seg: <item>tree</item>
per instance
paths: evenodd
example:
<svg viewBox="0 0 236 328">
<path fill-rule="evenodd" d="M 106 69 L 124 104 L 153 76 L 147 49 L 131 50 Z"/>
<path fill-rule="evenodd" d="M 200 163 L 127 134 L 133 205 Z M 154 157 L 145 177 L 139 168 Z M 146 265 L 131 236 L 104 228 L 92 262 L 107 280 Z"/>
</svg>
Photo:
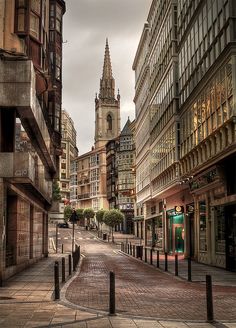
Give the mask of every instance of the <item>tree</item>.
<svg viewBox="0 0 236 328">
<path fill-rule="evenodd" d="M 76 211 L 78 219 L 78 220 L 80 223 L 81 226 L 81 222 L 83 219 L 84 218 L 83 213 L 84 210 L 82 209 L 77 209 Z"/>
<path fill-rule="evenodd" d="M 65 206 L 64 211 L 64 219 L 65 221 L 69 221 L 72 213 L 72 209 L 71 206 Z"/>
<path fill-rule="evenodd" d="M 102 228 L 102 224 L 104 223 L 104 215 L 106 211 L 103 209 L 101 209 L 97 211 L 96 214 L 96 218 L 99 225 L 101 225 Z"/>
<path fill-rule="evenodd" d="M 111 209 L 113 210 L 109 210 L 104 213 L 104 218 L 103 216 L 104 223 L 110 227 L 111 227 L 112 235 L 112 242 L 114 242 L 113 233 L 114 227 L 119 224 L 123 222 L 124 218 L 124 216 L 122 212 L 120 210 L 116 209 Z"/>
<path fill-rule="evenodd" d="M 52 186 L 52 200 L 55 201 L 61 200 L 61 193 L 58 181 L 55 181 L 54 179 Z"/>
<path fill-rule="evenodd" d="M 94 217 L 95 213 L 93 209 L 91 208 L 87 208 L 83 210 L 83 215 L 86 220 L 87 220 L 86 227 L 90 224 L 90 219 Z"/>
</svg>

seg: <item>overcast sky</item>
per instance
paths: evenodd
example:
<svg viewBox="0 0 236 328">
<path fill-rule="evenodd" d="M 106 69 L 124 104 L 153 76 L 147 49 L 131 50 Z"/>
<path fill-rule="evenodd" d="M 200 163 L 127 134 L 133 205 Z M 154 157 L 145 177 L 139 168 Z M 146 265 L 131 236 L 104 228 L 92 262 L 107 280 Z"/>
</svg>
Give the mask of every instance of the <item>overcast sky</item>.
<svg viewBox="0 0 236 328">
<path fill-rule="evenodd" d="M 134 58 L 141 35 L 143 26 L 146 21 L 151 2 L 153 0 L 66 0 L 66 13 L 64 17 L 63 71 L 63 103 L 62 107 L 69 113 L 74 122 L 77 133 L 77 145 L 80 155 L 90 150 L 94 142 L 94 131 L 95 109 L 94 101 L 96 92 L 99 93 L 99 86 L 102 73 L 106 38 L 108 38 L 111 58 L 113 75 L 116 85 L 116 94 L 119 87 L 121 98 L 121 130 L 124 125 L 128 117 L 134 120 L 134 73 L 132 70 L 132 66 Z"/>
</svg>

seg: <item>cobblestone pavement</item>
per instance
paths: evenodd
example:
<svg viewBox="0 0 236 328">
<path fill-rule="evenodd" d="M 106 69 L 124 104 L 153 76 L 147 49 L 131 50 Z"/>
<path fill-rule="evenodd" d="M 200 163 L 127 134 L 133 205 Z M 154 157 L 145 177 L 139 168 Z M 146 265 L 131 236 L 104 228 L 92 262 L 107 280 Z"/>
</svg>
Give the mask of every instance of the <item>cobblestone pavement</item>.
<svg viewBox="0 0 236 328">
<path fill-rule="evenodd" d="M 81 272 L 68 287 L 65 295 L 67 300 L 82 307 L 108 312 L 108 295 L 109 271 L 114 271 L 116 276 L 116 305 L 117 313 L 127 315 L 150 317 L 178 320 L 206 320 L 206 309 L 205 284 L 192 282 L 188 282 L 150 266 L 138 260 L 134 259 L 119 252 L 117 247 L 94 239 L 85 239 L 91 233 L 83 231 L 82 236 L 85 238 L 80 240 L 82 253 L 84 256 L 81 267 Z M 236 320 L 236 287 L 224 286 L 213 286 L 214 306 L 215 319 L 220 320 Z"/>
</svg>

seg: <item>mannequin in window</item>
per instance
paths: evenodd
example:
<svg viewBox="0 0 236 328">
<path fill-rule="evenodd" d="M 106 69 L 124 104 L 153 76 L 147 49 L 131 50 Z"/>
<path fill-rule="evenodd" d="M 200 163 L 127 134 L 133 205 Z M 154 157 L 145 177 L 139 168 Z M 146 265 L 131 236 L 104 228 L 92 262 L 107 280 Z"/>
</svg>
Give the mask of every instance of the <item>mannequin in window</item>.
<svg viewBox="0 0 236 328">
<path fill-rule="evenodd" d="M 108 130 L 112 131 L 112 118 L 110 114 L 107 116 L 107 124 Z"/>
</svg>

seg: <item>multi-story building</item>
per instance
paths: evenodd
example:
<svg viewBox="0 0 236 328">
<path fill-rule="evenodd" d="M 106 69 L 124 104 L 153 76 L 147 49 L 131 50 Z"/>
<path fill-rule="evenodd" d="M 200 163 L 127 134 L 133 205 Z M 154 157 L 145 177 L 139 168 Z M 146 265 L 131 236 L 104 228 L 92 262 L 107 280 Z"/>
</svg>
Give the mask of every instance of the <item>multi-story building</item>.
<svg viewBox="0 0 236 328">
<path fill-rule="evenodd" d="M 144 238 L 144 213 L 145 203 L 151 198 L 150 181 L 150 161 L 149 156 L 150 150 L 149 127 L 150 123 L 148 107 L 149 93 L 149 60 L 148 62 L 149 49 L 148 45 L 149 39 L 149 25 L 146 23 L 143 30 L 133 64 L 133 70 L 135 70 L 135 95 L 134 99 L 135 105 L 135 133 L 136 161 L 135 165 L 136 181 L 136 188 L 135 192 L 136 196 L 134 224 L 134 234 L 138 237 L 142 239 Z"/>
<path fill-rule="evenodd" d="M 126 233 L 133 233 L 134 231 L 133 227 L 135 192 L 135 154 L 134 137 L 133 139 L 135 125 L 133 121 L 132 124 L 129 118 L 121 132 L 117 149 L 116 163 L 117 171 L 117 208 L 123 212 L 124 216 L 124 220 L 122 230 Z"/>
<path fill-rule="evenodd" d="M 98 149 L 93 148 L 90 152 L 84 154 L 78 157 L 77 161 L 78 169 L 77 177 L 78 181 L 78 208 L 93 208 L 95 212 L 101 208 L 107 209 L 108 207 L 106 191 L 106 148 L 102 147 Z"/>
<path fill-rule="evenodd" d="M 62 154 L 60 158 L 60 165 L 59 178 L 60 188 L 62 200 L 70 200 L 70 186 L 71 166 L 72 162 L 78 155 L 78 150 L 76 146 L 76 132 L 73 121 L 69 115 L 65 110 L 62 110 L 62 139 L 61 143 L 62 149 Z"/>
<path fill-rule="evenodd" d="M 110 209 L 117 208 L 124 214 L 124 221 L 120 228 L 125 233 L 134 233 L 133 225 L 135 196 L 135 161 L 134 132 L 135 124 L 128 119 L 118 138 L 109 141 L 106 145 L 106 150 L 107 156 L 106 160 L 107 164 L 107 197 Z"/>
<path fill-rule="evenodd" d="M 116 162 L 117 156 L 117 151 L 119 143 L 119 137 L 115 138 L 117 139 L 113 139 L 107 142 L 106 147 L 106 156 L 107 176 L 107 198 L 109 205 L 109 209 L 117 208 L 117 199 L 118 195 L 117 180 L 118 176 L 117 167 L 117 160 Z"/>
<path fill-rule="evenodd" d="M 234 76 L 235 56 L 235 23 L 234 15 L 236 8 L 235 2 L 230 0 L 220 1 L 213 0 L 207 1 L 163 1 L 153 0 L 136 55 L 134 66 L 136 77 L 136 132 L 139 128 L 139 111 L 144 115 L 148 110 L 150 117 L 150 152 L 149 157 L 150 165 L 150 198 L 142 204 L 145 227 L 145 241 L 147 245 L 160 246 L 163 250 L 171 252 L 183 252 L 201 262 L 236 271 L 236 248 L 235 244 L 236 226 L 235 216 L 236 210 L 236 158 L 235 113 L 234 98 L 236 85 Z M 147 107 L 141 105 L 141 91 L 144 91 L 144 67 L 149 65 L 149 75 L 147 79 L 149 94 L 146 98 Z M 136 138 L 137 202 L 139 207 L 139 195 L 145 187 L 139 191 L 139 181 L 140 163 L 138 150 L 142 143 Z M 146 43 L 148 48 L 143 50 Z"/>
<path fill-rule="evenodd" d="M 61 132 L 60 128 L 61 112 L 61 92 L 62 82 L 61 78 L 62 46 L 62 20 L 65 9 L 65 2 L 61 0 L 16 1 L 10 0 L 3 0 L 0 4 L 0 140 L 0 232 L 0 280 L 3 280 L 40 258 L 48 254 L 47 239 L 48 210 L 52 201 L 52 181 L 58 170 L 59 157 L 61 150 Z M 31 148 L 19 152 L 16 148 L 19 137 L 16 133 L 17 122 L 21 124 L 31 144 Z"/>
<path fill-rule="evenodd" d="M 78 170 L 77 176 L 78 182 L 78 208 L 84 208 L 91 207 L 96 211 L 101 208 L 108 209 L 106 181 L 106 143 L 110 140 L 114 139 L 120 134 L 120 94 L 115 99 L 115 81 L 112 75 L 112 71 L 108 41 L 106 41 L 102 80 L 100 80 L 100 90 L 99 94 L 95 99 L 95 147 L 92 147 L 91 151 L 80 156 L 76 159 Z"/>
<path fill-rule="evenodd" d="M 71 161 L 70 168 L 70 202 L 71 206 L 77 208 L 78 198 L 78 181 L 77 177 L 78 167 L 78 163 L 76 159 L 75 157 L 75 159 Z"/>
<path fill-rule="evenodd" d="M 184 217 L 182 213 L 175 216 L 174 207 L 182 203 L 183 196 L 180 191 L 180 180 L 178 156 L 178 132 L 179 128 L 178 117 L 178 64 L 177 41 L 177 1 L 153 1 L 149 13 L 140 42 L 133 67 L 136 73 L 136 93 L 135 97 L 137 121 L 136 134 L 136 152 L 137 160 L 136 167 L 137 217 L 139 221 L 141 212 L 145 220 L 145 245 L 154 246 L 171 252 L 184 251 L 183 233 L 184 229 Z M 142 132 L 143 136 L 137 135 L 145 121 L 147 128 Z"/>
<path fill-rule="evenodd" d="M 186 207 L 186 228 L 189 232 L 187 243 L 190 254 L 202 262 L 225 268 L 236 272 L 236 137 L 235 120 L 236 110 L 235 106 L 236 86 L 235 74 L 236 64 L 235 52 L 236 48 L 236 22 L 235 18 L 236 8 L 235 1 L 229 0 L 220 1 L 210 0 L 208 1 L 178 1 L 179 68 L 180 122 L 181 127 L 180 140 L 180 165 L 182 178 L 187 184 L 193 197 L 193 202 Z"/>
</svg>

